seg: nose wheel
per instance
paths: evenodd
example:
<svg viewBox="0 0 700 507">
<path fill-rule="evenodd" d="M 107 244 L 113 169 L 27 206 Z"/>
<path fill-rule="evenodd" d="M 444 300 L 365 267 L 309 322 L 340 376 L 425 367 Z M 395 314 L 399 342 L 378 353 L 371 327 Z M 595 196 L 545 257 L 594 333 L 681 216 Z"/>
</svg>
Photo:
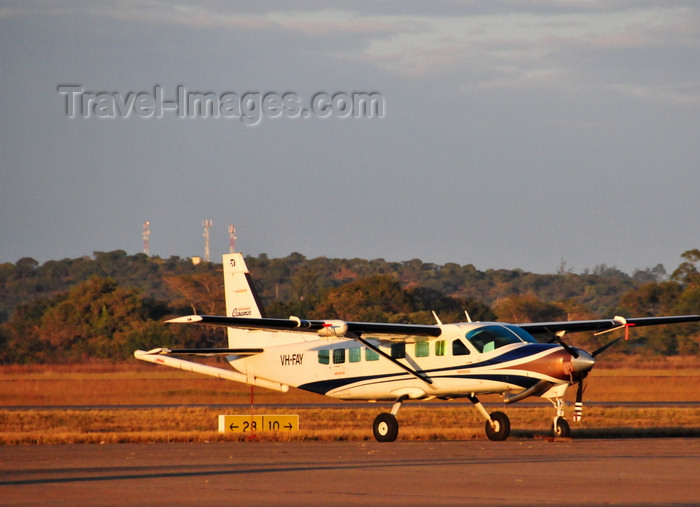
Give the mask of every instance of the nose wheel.
<svg viewBox="0 0 700 507">
<path fill-rule="evenodd" d="M 570 428 L 568 422 L 562 417 L 555 417 L 553 422 L 552 429 L 552 435 L 555 437 L 563 437 L 565 438 L 570 436 Z"/>
</svg>

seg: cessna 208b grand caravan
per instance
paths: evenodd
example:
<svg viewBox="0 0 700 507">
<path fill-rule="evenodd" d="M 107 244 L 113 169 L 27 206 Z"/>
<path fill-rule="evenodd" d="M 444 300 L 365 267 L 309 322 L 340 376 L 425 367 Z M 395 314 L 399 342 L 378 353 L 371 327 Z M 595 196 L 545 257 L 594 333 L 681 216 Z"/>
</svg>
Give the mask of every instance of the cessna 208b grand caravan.
<svg viewBox="0 0 700 507">
<path fill-rule="evenodd" d="M 178 349 L 158 348 L 148 351 L 136 350 L 134 356 L 142 360 L 284 392 L 293 387 L 345 400 L 394 401 L 391 411 L 377 415 L 373 425 L 374 437 L 381 442 L 395 441 L 398 434 L 397 414 L 404 400 L 414 400 L 467 398 L 485 419 L 486 434 L 490 440 L 506 440 L 510 431 L 510 421 L 502 411 L 488 412 L 476 396 L 484 394 L 501 394 L 506 405 L 532 396 L 539 396 L 550 401 L 556 410 L 552 425 L 553 436 L 568 436 L 570 431 L 565 415 L 564 395 L 569 385 L 578 384 L 574 420 L 581 419 L 583 381 L 595 363 L 595 357 L 621 338 L 617 338 L 591 353 L 566 344 L 561 338 L 566 332 L 627 330 L 631 326 L 643 326 L 700 321 L 700 315 L 624 319 L 616 315 L 613 319 L 512 324 L 493 322 L 472 322 L 467 313 L 467 322 L 443 324 L 435 314 L 437 325 L 423 325 L 315 320 L 266 318 L 241 253 L 223 255 L 226 316 L 191 315 L 172 319 L 169 323 L 228 327 L 228 348 L 210 349 Z M 173 357 L 175 355 L 224 355 L 234 370 L 219 368 Z M 539 343 L 532 335 L 547 335 L 549 343 Z"/>
</svg>

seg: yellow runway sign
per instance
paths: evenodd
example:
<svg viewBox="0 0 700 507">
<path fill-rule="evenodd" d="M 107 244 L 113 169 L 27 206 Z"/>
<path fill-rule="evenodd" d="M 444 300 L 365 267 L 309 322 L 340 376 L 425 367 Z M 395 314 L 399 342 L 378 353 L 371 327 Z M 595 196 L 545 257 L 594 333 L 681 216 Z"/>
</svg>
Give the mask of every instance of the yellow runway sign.
<svg viewBox="0 0 700 507">
<path fill-rule="evenodd" d="M 265 431 L 295 431 L 299 429 L 299 415 L 258 415 L 219 415 L 218 424 L 218 433 L 225 433 L 230 432 L 239 433 L 251 433 Z"/>
</svg>

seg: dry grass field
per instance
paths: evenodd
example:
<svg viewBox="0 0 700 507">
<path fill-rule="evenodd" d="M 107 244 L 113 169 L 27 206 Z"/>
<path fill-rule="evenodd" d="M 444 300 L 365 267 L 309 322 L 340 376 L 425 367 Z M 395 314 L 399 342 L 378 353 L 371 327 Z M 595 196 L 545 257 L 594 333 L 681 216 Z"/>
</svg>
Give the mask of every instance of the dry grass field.
<svg viewBox="0 0 700 507">
<path fill-rule="evenodd" d="M 216 432 L 218 414 L 232 410 L 192 407 L 197 404 L 246 404 L 245 410 L 235 409 L 235 413 L 297 413 L 300 417 L 300 430 L 292 433 L 259 432 L 254 437 L 259 440 L 372 440 L 371 423 L 377 413 L 388 410 L 389 404 L 379 404 L 374 408 L 356 407 L 349 401 L 346 408 L 250 407 L 250 388 L 244 385 L 167 368 L 129 362 L 122 364 L 111 364 L 7 366 L 0 368 L 0 444 L 201 441 L 246 440 L 251 435 L 221 435 Z M 696 357 L 673 361 L 609 365 L 594 370 L 587 383 L 584 400 L 599 401 L 700 401 L 700 362 Z M 700 407 L 673 407 L 633 408 L 586 406 L 581 423 L 571 422 L 573 435 L 578 437 L 617 436 L 700 436 Z M 399 414 L 400 439 L 484 439 L 483 420 L 467 401 L 455 401 L 429 408 L 406 403 Z M 541 406 L 521 408 L 517 404 L 504 408 L 511 420 L 511 438 L 545 438 L 554 412 L 548 403 L 542 402 Z M 255 388 L 255 404 L 299 404 L 337 402 L 333 399 L 292 389 L 287 395 Z M 483 397 L 492 411 L 500 405 L 499 397 Z M 124 408 L 119 405 L 141 405 L 145 408 Z M 170 408 L 153 408 L 154 405 L 170 405 Z M 567 395 L 573 400 L 574 388 Z M 51 409 L 57 406 L 72 408 Z"/>
</svg>

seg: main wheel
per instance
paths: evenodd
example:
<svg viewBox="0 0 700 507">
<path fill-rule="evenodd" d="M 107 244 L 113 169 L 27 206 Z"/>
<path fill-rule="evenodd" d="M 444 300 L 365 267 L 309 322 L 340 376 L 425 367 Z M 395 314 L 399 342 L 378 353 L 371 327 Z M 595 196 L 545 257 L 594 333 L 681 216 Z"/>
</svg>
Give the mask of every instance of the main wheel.
<svg viewBox="0 0 700 507">
<path fill-rule="evenodd" d="M 390 413 L 381 413 L 375 419 L 373 425 L 373 431 L 376 440 L 380 442 L 391 442 L 395 441 L 398 435 L 399 426 L 396 417 Z"/>
<path fill-rule="evenodd" d="M 509 419 L 505 413 L 497 412 L 490 413 L 491 421 L 486 420 L 485 427 L 486 433 L 489 440 L 498 441 L 506 440 L 509 435 L 510 429 L 510 423 Z"/>
<path fill-rule="evenodd" d="M 552 433 L 554 437 L 570 437 L 570 428 L 568 423 L 563 417 L 559 417 L 553 422 L 552 429 Z"/>
</svg>

